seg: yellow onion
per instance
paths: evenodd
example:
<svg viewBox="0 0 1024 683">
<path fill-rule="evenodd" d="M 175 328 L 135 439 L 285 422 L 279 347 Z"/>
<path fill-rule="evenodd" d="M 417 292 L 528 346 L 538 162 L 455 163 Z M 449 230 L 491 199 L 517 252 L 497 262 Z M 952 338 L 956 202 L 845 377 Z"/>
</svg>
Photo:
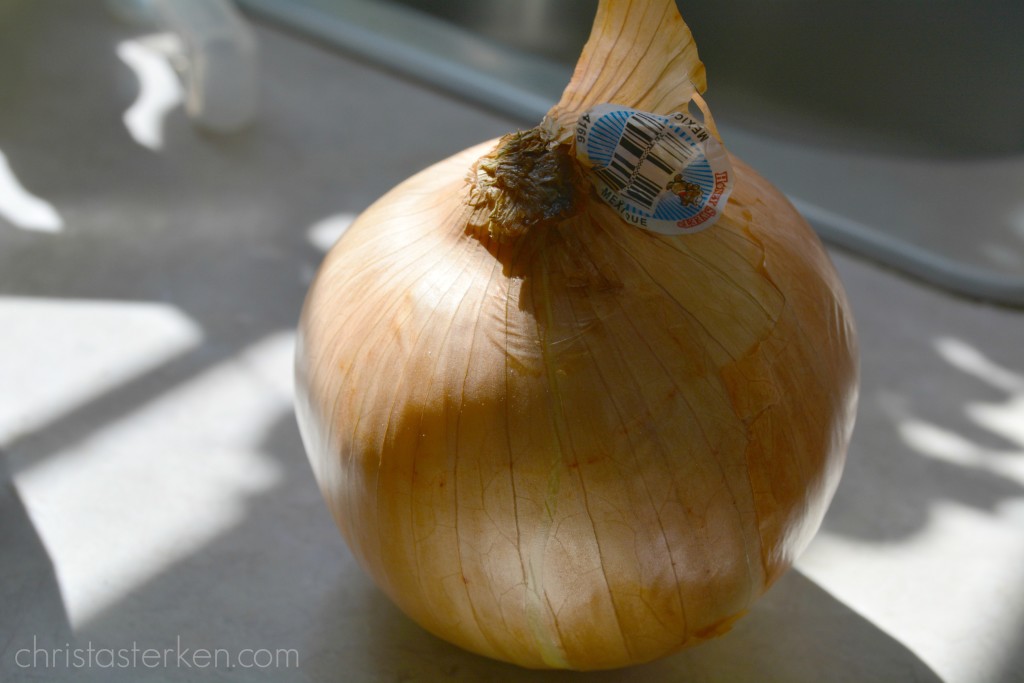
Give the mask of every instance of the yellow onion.
<svg viewBox="0 0 1024 683">
<path fill-rule="evenodd" d="M 324 497 L 351 551 L 384 592 L 414 620 L 439 636 L 477 653 L 534 668 L 602 669 L 648 661 L 725 632 L 790 565 L 815 533 L 838 483 L 854 418 L 857 389 L 856 336 L 843 289 L 821 243 L 786 199 L 754 170 L 732 157 L 735 186 L 716 224 L 694 234 L 662 235 L 630 225 L 593 191 L 593 173 L 577 159 L 573 132 L 581 111 L 608 102 L 658 114 L 681 112 L 695 101 L 715 131 L 703 101 L 704 71 L 689 31 L 671 0 L 601 0 L 591 36 L 564 96 L 538 127 L 468 149 L 400 183 L 363 213 L 328 255 L 310 289 L 299 326 L 297 411 L 305 446 Z"/>
</svg>

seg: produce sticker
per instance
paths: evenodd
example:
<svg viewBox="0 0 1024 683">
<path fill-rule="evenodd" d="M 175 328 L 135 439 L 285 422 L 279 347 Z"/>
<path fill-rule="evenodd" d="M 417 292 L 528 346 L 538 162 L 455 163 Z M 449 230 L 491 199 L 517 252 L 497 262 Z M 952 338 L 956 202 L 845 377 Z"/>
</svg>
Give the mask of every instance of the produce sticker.
<svg viewBox="0 0 1024 683">
<path fill-rule="evenodd" d="M 703 124 L 684 112 L 663 116 L 612 104 L 600 104 L 583 113 L 578 119 L 575 138 L 577 158 L 588 168 L 599 197 L 629 223 L 654 232 L 671 235 L 688 234 L 708 228 L 719 218 L 734 184 L 734 173 L 723 145 Z"/>
</svg>

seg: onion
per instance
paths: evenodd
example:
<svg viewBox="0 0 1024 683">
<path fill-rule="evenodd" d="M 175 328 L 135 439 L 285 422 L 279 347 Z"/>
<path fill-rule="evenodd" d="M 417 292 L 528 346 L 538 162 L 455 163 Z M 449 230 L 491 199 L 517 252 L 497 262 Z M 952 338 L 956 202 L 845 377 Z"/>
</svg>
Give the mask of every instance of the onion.
<svg viewBox="0 0 1024 683">
<path fill-rule="evenodd" d="M 702 98 L 704 71 L 689 31 L 670 0 L 601 0 L 592 35 L 561 100 L 538 127 L 466 150 L 402 182 L 363 213 L 328 255 L 310 289 L 299 326 L 297 412 L 306 449 L 327 503 L 350 549 L 384 592 L 419 624 L 440 637 L 483 655 L 535 668 L 603 669 L 648 661 L 725 632 L 792 563 L 816 532 L 839 480 L 854 419 L 857 389 L 856 336 L 842 286 L 817 237 L 781 194 L 747 165 L 730 156 L 733 189 L 712 228 L 669 236 L 631 225 L 596 192 L 595 170 L 580 161 L 575 134 L 582 113 L 604 102 L 665 116 L 698 105 L 715 144 L 718 136 Z"/>
</svg>

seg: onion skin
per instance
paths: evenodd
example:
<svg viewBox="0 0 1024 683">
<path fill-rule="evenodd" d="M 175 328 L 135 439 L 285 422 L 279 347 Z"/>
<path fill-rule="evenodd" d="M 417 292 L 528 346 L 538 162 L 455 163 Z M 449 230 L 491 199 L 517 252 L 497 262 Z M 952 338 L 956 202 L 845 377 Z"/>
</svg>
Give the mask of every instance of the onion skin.
<svg viewBox="0 0 1024 683">
<path fill-rule="evenodd" d="M 384 592 L 422 627 L 468 650 L 531 668 L 605 669 L 649 661 L 722 633 L 789 567 L 817 531 L 839 480 L 854 419 L 857 393 L 856 336 L 842 285 L 817 237 L 780 192 L 735 157 L 736 183 L 723 215 L 711 229 L 673 238 L 629 226 L 593 195 L 579 214 L 503 244 L 473 231 L 474 209 L 467 204 L 467 170 L 498 143 L 493 140 L 456 155 L 406 180 L 364 212 L 327 256 L 310 290 L 298 327 L 297 412 L 304 442 L 320 488 L 350 549 Z"/>
</svg>

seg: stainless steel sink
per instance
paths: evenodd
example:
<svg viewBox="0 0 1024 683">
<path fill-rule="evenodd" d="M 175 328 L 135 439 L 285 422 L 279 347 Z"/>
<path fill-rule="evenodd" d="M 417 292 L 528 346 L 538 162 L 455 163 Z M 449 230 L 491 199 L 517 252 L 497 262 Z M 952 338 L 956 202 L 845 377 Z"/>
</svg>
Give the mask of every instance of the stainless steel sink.
<svg viewBox="0 0 1024 683">
<path fill-rule="evenodd" d="M 824 239 L 942 287 L 971 296 L 1014 305 L 1024 305 L 1024 45 L 1024 4 L 1016 0 L 935 0 L 756 3 L 745 0 L 680 2 L 708 69 L 708 97 L 729 148 L 755 166 L 789 196 Z M 248 9 L 325 41 L 532 124 L 557 100 L 589 31 L 597 0 L 238 0 Z"/>
</svg>

